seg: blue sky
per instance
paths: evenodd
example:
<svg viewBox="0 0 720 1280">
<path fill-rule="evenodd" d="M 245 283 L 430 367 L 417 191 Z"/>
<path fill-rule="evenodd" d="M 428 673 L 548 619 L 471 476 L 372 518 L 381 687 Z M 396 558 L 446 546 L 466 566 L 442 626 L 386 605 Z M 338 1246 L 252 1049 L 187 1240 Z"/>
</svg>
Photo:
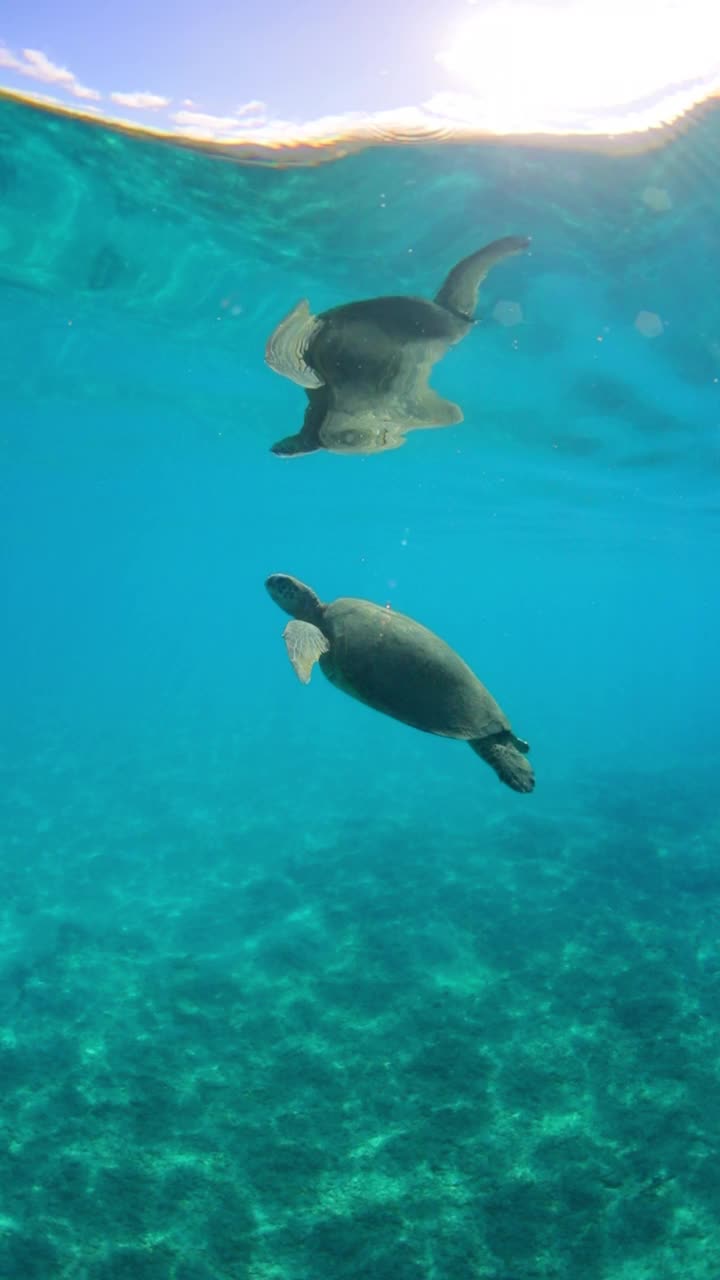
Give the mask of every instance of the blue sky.
<svg viewBox="0 0 720 1280">
<path fill-rule="evenodd" d="M 433 57 L 447 35 L 451 20 L 468 10 L 467 0 L 454 0 L 447 6 L 432 0 L 278 0 L 260 4 L 259 0 L 131 0 L 63 0 L 26 0 L 0 7 L 0 41 L 17 57 L 24 48 L 42 51 L 52 64 L 69 69 L 81 85 L 107 93 L 148 91 L 179 104 L 188 98 L 202 110 L 223 116 L 245 102 L 261 99 L 274 117 L 301 119 L 347 111 L 365 112 L 417 103 L 448 87 L 448 75 Z M 30 78 L 1 67 L 0 84 L 31 90 Z"/>
<path fill-rule="evenodd" d="M 344 135 L 370 116 L 382 128 L 424 126 L 511 132 L 533 131 L 619 133 L 671 119 L 720 88 L 720 2 L 713 0 L 273 0 L 7 0 L 0 8 L 0 87 L 53 96 L 72 107 L 207 137 L 265 136 L 266 140 Z"/>
</svg>

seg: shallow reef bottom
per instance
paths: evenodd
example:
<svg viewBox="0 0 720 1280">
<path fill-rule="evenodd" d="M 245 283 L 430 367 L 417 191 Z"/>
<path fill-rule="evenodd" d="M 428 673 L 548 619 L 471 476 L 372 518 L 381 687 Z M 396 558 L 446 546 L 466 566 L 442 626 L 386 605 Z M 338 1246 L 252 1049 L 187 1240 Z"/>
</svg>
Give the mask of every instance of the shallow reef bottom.
<svg viewBox="0 0 720 1280">
<path fill-rule="evenodd" d="M 274 812 L 248 813 L 228 778 L 203 783 L 189 758 L 124 771 L 98 759 L 94 770 L 57 744 L 6 765 L 2 825 L 7 840 L 1 912 L 3 968 L 0 1276 L 37 1280 L 571 1280 L 715 1280 L 720 1271 L 720 1168 L 715 1153 L 720 1121 L 720 871 L 717 866 L 718 825 L 701 779 L 671 794 L 664 778 L 605 778 L 588 788 L 562 820 L 524 806 L 469 833 L 452 814 L 418 824 L 410 800 L 364 820 L 347 814 L 339 790 L 313 825 L 279 799 Z"/>
</svg>

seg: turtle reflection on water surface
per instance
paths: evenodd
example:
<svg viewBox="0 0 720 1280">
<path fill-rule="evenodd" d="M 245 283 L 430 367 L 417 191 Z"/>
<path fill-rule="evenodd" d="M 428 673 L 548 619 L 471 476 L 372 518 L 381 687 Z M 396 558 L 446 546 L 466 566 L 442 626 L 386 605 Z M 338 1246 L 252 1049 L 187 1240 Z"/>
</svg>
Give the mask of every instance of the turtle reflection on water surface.
<svg viewBox="0 0 720 1280">
<path fill-rule="evenodd" d="M 401 296 L 383 297 L 341 305 L 313 317 L 306 300 L 300 301 L 271 334 L 264 357 L 271 368 L 305 388 L 308 399 L 302 430 L 272 445 L 272 452 L 281 456 L 297 456 L 323 449 L 337 453 L 369 454 L 399 447 L 410 430 L 456 424 L 464 420 L 460 406 L 439 396 L 427 383 L 433 365 L 472 330 L 480 285 L 495 264 L 526 249 L 530 242 L 526 237 L 510 236 L 497 240 L 459 262 L 451 271 L 433 300 Z"/>
</svg>

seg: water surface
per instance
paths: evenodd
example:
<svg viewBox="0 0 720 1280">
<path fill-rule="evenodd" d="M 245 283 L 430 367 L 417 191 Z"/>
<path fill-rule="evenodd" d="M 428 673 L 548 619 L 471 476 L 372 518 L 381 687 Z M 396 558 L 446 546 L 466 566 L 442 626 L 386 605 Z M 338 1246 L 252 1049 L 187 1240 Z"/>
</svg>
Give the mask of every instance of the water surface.
<svg viewBox="0 0 720 1280">
<path fill-rule="evenodd" d="M 445 1280 L 715 1280 L 720 1269 L 717 1157 L 720 1022 L 717 595 L 720 308 L 717 291 L 718 115 L 707 111 L 661 148 L 617 156 L 512 146 L 394 146 L 307 168 L 249 167 L 3 101 L 0 105 L 0 297 L 4 718 L 2 811 L 3 1109 L 1 1275 L 79 1280 Z M 266 336 L 301 296 L 317 310 L 387 292 L 432 296 L 455 260 L 504 234 L 531 234 L 532 252 L 496 268 L 483 291 L 476 330 L 436 368 L 432 385 L 465 408 L 463 425 L 412 434 L 401 450 L 372 457 L 274 458 L 269 445 L 300 426 L 305 397 L 263 364 Z M 404 610 L 441 633 L 473 666 L 531 744 L 538 785 L 532 797 L 511 794 L 465 746 L 415 733 L 343 697 L 316 673 L 308 689 L 296 683 L 281 642 L 283 619 L 262 588 L 274 570 L 297 574 L 326 599 L 351 593 Z M 660 319 L 657 337 L 641 333 L 643 311 Z"/>
</svg>

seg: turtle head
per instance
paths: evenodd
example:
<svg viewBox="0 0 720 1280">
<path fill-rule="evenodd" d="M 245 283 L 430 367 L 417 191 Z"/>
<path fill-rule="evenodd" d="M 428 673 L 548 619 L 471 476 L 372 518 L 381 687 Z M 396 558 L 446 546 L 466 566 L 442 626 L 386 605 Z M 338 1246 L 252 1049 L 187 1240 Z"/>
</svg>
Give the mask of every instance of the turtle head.
<svg viewBox="0 0 720 1280">
<path fill-rule="evenodd" d="M 272 574 L 266 579 L 265 586 L 274 602 L 284 611 L 299 620 L 319 625 L 324 607 L 313 591 L 307 586 L 294 577 L 284 574 Z"/>
<path fill-rule="evenodd" d="M 358 426 L 336 431 L 324 429 L 321 434 L 322 442 L 326 450 L 330 452 L 346 454 L 368 454 L 382 452 L 398 448 L 407 443 L 401 430 L 393 424 L 366 425 L 362 423 Z"/>
</svg>

